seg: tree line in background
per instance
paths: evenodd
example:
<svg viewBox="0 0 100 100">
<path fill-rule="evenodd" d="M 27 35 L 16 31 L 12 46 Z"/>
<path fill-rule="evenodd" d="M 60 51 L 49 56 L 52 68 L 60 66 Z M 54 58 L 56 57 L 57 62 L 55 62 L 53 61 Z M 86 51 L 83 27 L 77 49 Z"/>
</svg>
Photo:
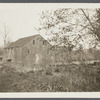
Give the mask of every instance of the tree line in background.
<svg viewBox="0 0 100 100">
<path fill-rule="evenodd" d="M 43 31 L 46 35 L 50 36 L 49 40 L 55 43 L 55 45 L 61 45 L 69 47 L 69 49 L 71 49 L 75 46 L 76 48 L 78 44 L 79 47 L 80 42 L 85 41 L 87 40 L 85 39 L 91 39 L 92 45 L 94 47 L 99 46 L 100 36 L 100 9 L 78 9 L 62 8 L 64 9 L 59 9 L 52 11 L 43 11 L 41 15 L 40 22 L 40 28 L 39 26 L 38 31 Z"/>
<path fill-rule="evenodd" d="M 91 59 L 97 59 L 99 58 L 100 50 L 99 52 L 100 44 L 100 10 L 99 8 L 91 9 L 84 9 L 80 8 L 76 9 L 66 8 L 61 8 L 54 10 L 50 11 L 44 10 L 46 11 L 42 11 L 42 13 L 40 15 L 40 26 L 36 29 L 41 33 L 43 33 L 49 37 L 48 40 L 50 42 L 55 46 L 55 50 L 59 49 L 58 48 L 58 44 L 59 46 L 63 46 L 64 48 L 61 52 L 65 52 L 65 48 L 68 53 L 69 58 L 71 59 L 73 58 L 73 54 L 75 54 L 75 52 L 78 52 L 78 54 L 81 60 L 86 59 L 84 58 Z M 88 48 L 88 50 L 86 50 L 86 45 Z M 87 54 L 86 51 L 89 51 Z M 74 52 L 74 53 L 71 52 L 75 51 Z M 56 53 L 55 54 L 56 56 Z M 96 57 L 97 56 L 99 57 Z"/>
</svg>

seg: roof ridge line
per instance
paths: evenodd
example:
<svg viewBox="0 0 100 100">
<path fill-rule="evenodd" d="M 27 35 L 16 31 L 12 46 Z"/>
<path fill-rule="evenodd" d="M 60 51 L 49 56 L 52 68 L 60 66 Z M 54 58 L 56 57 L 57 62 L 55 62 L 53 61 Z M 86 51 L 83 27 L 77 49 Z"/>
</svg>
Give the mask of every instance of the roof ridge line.
<svg viewBox="0 0 100 100">
<path fill-rule="evenodd" d="M 8 46 L 6 48 L 19 47 L 22 45 L 24 45 L 28 42 L 31 41 L 31 38 L 35 38 L 34 37 L 39 35 L 42 36 L 39 34 L 35 34 L 37 35 L 34 35 L 26 37 L 21 38 L 12 43 Z M 19 45 L 18 46 L 18 44 L 19 44 Z M 15 45 L 15 46 L 14 47 L 14 45 Z"/>
</svg>

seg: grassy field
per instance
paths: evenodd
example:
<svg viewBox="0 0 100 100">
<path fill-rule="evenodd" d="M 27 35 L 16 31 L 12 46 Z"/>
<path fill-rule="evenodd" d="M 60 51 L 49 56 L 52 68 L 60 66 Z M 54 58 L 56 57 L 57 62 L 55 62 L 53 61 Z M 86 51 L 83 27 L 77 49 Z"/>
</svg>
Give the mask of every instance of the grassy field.
<svg viewBox="0 0 100 100">
<path fill-rule="evenodd" d="M 46 71 L 46 72 L 41 73 L 41 71 L 35 71 L 37 72 L 32 71 L 28 72 L 25 73 L 16 71 L 15 69 L 10 67 L 4 66 L 0 68 L 0 92 L 89 92 L 100 91 L 100 75 L 99 68 L 95 66 L 94 67 L 83 65 L 78 66 L 74 65 L 68 65 L 70 66 L 57 67 L 52 70 L 52 68 L 48 68 Z"/>
</svg>

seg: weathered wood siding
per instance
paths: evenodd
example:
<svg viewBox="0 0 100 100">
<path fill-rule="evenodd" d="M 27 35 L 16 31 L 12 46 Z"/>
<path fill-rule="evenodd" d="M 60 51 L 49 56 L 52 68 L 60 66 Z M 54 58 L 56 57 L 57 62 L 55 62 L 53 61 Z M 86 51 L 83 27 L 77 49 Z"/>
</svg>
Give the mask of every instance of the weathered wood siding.
<svg viewBox="0 0 100 100">
<path fill-rule="evenodd" d="M 8 59 L 12 59 L 12 61 L 14 61 L 14 57 L 15 51 L 14 53 L 14 48 L 8 48 L 4 50 L 4 61 L 7 61 Z"/>
<path fill-rule="evenodd" d="M 14 49 L 14 56 L 13 54 L 14 58 L 14 62 L 19 63 L 21 62 L 21 47 L 17 47 L 15 48 Z"/>
<path fill-rule="evenodd" d="M 21 58 L 22 62 L 22 66 L 24 67 L 37 69 L 43 67 L 41 66 L 45 67 L 46 65 L 47 59 L 50 59 L 48 57 L 50 56 L 47 56 L 48 51 L 51 46 L 49 43 L 47 43 L 43 44 L 44 40 L 45 41 L 41 36 L 37 36 L 37 37 L 26 44 L 21 48 L 22 50 Z M 35 41 L 34 45 L 33 42 L 33 41 Z"/>
</svg>

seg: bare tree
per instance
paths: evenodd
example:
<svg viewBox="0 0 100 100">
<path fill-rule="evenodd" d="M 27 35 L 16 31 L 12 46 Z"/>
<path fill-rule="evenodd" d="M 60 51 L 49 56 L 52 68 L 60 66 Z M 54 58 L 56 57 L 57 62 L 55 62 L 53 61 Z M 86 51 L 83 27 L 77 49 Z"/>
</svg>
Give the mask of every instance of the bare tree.
<svg viewBox="0 0 100 100">
<path fill-rule="evenodd" d="M 93 29 L 95 29 L 93 25 L 95 21 L 94 15 L 93 14 L 91 18 L 89 18 L 89 15 L 91 12 L 93 10 L 85 9 L 87 11 L 85 14 L 85 11 L 82 9 L 76 9 L 64 8 L 60 9 L 62 8 L 52 11 L 43 11 L 41 15 L 41 19 L 40 22 L 41 26 L 38 29 L 38 31 L 42 31 L 48 35 L 50 35 L 51 38 L 50 39 L 51 42 L 54 42 L 55 45 L 71 46 L 71 44 L 76 46 L 77 45 L 79 44 L 79 41 L 84 41 L 87 36 L 87 35 L 91 35 L 86 33 L 90 33 L 89 32 L 90 29 L 93 33 L 94 31 Z M 96 12 L 94 8 L 93 11 L 94 12 Z M 88 14 L 88 10 L 89 12 Z M 91 27 L 92 25 L 92 28 Z"/>
<path fill-rule="evenodd" d="M 39 31 L 43 32 L 42 31 L 47 35 L 49 36 L 49 41 L 54 44 L 55 48 L 55 51 L 57 51 L 58 48 L 59 50 L 59 46 L 63 46 L 64 48 L 60 50 L 62 54 L 62 58 L 63 56 L 63 52 L 65 52 L 65 47 L 66 49 L 66 53 L 68 53 L 67 58 L 68 56 L 70 60 L 71 58 L 71 53 L 73 49 L 73 48 L 77 47 L 78 44 L 79 46 L 80 41 L 85 40 L 81 38 L 85 37 L 83 36 L 85 35 L 81 32 L 86 28 L 81 27 L 80 29 L 80 23 L 84 24 L 82 23 L 85 21 L 81 20 L 81 21 L 79 20 L 80 16 L 84 16 L 80 14 L 78 16 L 79 10 L 80 9 L 74 9 L 66 8 L 62 8 L 64 9 L 59 9 L 52 11 L 43 11 L 41 15 L 41 18 L 40 22 L 41 26 L 38 28 L 38 32 Z M 58 56 L 57 52 L 55 52 L 55 59 L 57 54 Z"/>
<path fill-rule="evenodd" d="M 91 12 L 87 12 L 87 9 L 80 9 L 80 10 L 83 14 L 85 21 L 87 24 L 83 25 L 80 26 L 85 27 L 83 28 L 88 30 L 87 34 L 90 35 L 92 35 L 94 39 L 94 41 L 92 41 L 92 45 L 94 45 L 94 47 L 95 47 L 100 45 L 100 9 L 94 9 L 94 13 L 96 13 L 94 15 L 90 16 Z"/>
<path fill-rule="evenodd" d="M 41 15 L 40 26 L 38 29 L 38 31 L 42 31 L 40 32 L 44 33 L 49 36 L 49 41 L 55 45 L 55 50 L 59 49 L 56 47 L 58 47 L 57 45 L 66 47 L 66 53 L 68 53 L 67 58 L 68 56 L 70 60 L 72 58 L 71 51 L 73 51 L 74 48 L 77 48 L 79 52 L 79 49 L 81 54 L 82 52 L 81 48 L 80 50 L 80 45 L 81 43 L 85 45 L 86 45 L 86 40 L 89 39 L 89 44 L 87 44 L 91 47 L 89 48 L 93 47 L 95 48 L 100 45 L 100 9 L 81 9 L 83 8 L 77 9 L 64 8 L 60 9 L 62 8 L 52 11 L 43 11 Z M 65 48 L 62 50 L 60 50 L 62 54 L 64 52 Z M 55 57 L 56 59 L 57 52 L 55 52 Z M 84 49 L 83 47 L 82 49 Z"/>
<path fill-rule="evenodd" d="M 11 42 L 10 33 L 7 27 L 5 26 L 4 26 L 2 31 L 0 32 L 3 39 L 4 44 L 4 48 L 5 47 Z"/>
</svg>

